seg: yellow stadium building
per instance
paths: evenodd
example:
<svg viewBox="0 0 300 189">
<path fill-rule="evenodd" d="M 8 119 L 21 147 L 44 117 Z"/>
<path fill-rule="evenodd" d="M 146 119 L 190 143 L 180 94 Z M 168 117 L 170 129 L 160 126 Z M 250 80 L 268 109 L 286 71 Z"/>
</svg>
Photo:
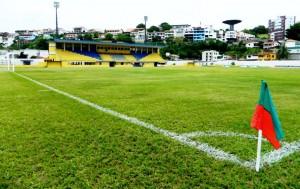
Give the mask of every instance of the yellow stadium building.
<svg viewBox="0 0 300 189">
<path fill-rule="evenodd" d="M 162 46 L 139 44 L 133 44 L 117 42 L 102 42 L 79 40 L 73 40 L 58 39 L 49 42 L 49 57 L 50 58 L 46 59 L 47 67 L 78 67 L 82 66 L 107 67 L 153 67 L 162 66 L 166 65 L 166 61 L 161 57 L 159 51 Z"/>
</svg>

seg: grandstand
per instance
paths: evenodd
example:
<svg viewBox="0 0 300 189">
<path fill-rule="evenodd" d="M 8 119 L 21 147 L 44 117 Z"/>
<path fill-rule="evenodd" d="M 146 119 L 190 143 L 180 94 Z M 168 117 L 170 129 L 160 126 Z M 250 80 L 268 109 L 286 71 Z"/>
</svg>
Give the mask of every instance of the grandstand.
<svg viewBox="0 0 300 189">
<path fill-rule="evenodd" d="M 118 67 L 154 67 L 162 65 L 166 65 L 166 61 L 159 55 L 159 50 L 162 46 L 139 44 L 134 44 L 114 42 L 102 42 L 79 40 L 71 40 L 58 39 L 49 42 L 49 57 L 47 60 L 47 67 L 64 67 L 81 66 L 85 66 Z"/>
</svg>

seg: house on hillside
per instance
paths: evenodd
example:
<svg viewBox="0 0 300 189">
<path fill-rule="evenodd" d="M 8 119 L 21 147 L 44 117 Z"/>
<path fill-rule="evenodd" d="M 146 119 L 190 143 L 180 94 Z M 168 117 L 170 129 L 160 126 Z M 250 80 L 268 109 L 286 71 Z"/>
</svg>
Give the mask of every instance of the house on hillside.
<svg viewBox="0 0 300 189">
<path fill-rule="evenodd" d="M 259 53 L 258 54 L 258 60 L 264 61 L 267 60 L 276 60 L 277 58 L 276 54 L 272 52 L 261 52 Z"/>
<path fill-rule="evenodd" d="M 263 45 L 263 49 L 266 49 L 264 50 L 269 49 L 279 48 L 280 47 L 280 43 L 276 41 L 273 41 L 269 42 L 264 42 Z"/>
<path fill-rule="evenodd" d="M 80 34 L 72 32 L 73 33 L 65 33 L 64 38 L 67 39 L 77 39 L 77 36 L 80 35 Z"/>
<path fill-rule="evenodd" d="M 116 38 L 117 35 L 122 34 L 123 34 L 123 30 L 121 29 L 105 29 L 105 34 L 112 34 L 114 39 L 115 38 Z"/>
<path fill-rule="evenodd" d="M 259 46 L 259 42 L 257 41 L 243 41 L 243 45 L 244 43 L 245 47 L 250 48 L 258 48 Z"/>
<path fill-rule="evenodd" d="M 79 27 L 74 27 L 73 29 L 73 33 L 80 34 L 82 34 L 86 32 L 88 30 L 86 28 L 82 26 L 77 26 Z"/>
<path fill-rule="evenodd" d="M 291 60 L 300 60 L 300 41 L 292 40 L 286 40 L 285 42 L 285 46 L 287 49 L 289 53 L 289 55 L 288 59 Z"/>
<path fill-rule="evenodd" d="M 258 54 L 251 54 L 253 55 L 248 55 L 246 56 L 246 60 L 250 61 L 254 61 L 258 60 Z"/>
<path fill-rule="evenodd" d="M 237 32 L 237 37 L 238 41 L 249 40 L 253 40 L 255 37 L 255 35 L 250 34 L 240 31 L 242 32 Z"/>
</svg>

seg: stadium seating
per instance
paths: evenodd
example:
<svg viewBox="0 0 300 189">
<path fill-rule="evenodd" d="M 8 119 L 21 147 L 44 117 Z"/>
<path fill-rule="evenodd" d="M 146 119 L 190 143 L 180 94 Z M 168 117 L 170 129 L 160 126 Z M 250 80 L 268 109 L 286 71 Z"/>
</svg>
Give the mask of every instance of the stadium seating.
<svg viewBox="0 0 300 189">
<path fill-rule="evenodd" d="M 135 60 L 139 60 L 147 56 L 148 55 L 150 54 L 148 53 L 144 53 L 136 52 L 131 53 L 133 54 L 133 56 L 137 59 Z"/>
<path fill-rule="evenodd" d="M 127 61 L 134 62 L 138 60 L 132 55 L 124 55 L 124 56 Z"/>
<path fill-rule="evenodd" d="M 111 54 L 112 59 L 114 59 L 116 61 L 126 61 L 125 57 L 123 55 L 117 54 Z"/>
<path fill-rule="evenodd" d="M 58 60 L 65 61 L 81 61 L 92 62 L 99 61 L 99 59 L 94 58 L 87 56 L 79 54 L 69 51 L 65 50 L 58 49 L 56 50 L 57 54 Z"/>
<path fill-rule="evenodd" d="M 73 52 L 83 55 L 98 59 L 102 60 L 101 59 L 101 58 L 97 52 L 95 51 L 84 51 L 77 50 L 73 51 Z"/>
<path fill-rule="evenodd" d="M 106 54 L 100 54 L 101 59 L 104 61 L 114 61 L 114 59 L 110 56 L 112 55 Z"/>
<path fill-rule="evenodd" d="M 163 62 L 165 61 L 161 56 L 156 53 L 151 53 L 153 54 L 150 54 L 139 60 L 139 61 L 144 62 Z"/>
</svg>

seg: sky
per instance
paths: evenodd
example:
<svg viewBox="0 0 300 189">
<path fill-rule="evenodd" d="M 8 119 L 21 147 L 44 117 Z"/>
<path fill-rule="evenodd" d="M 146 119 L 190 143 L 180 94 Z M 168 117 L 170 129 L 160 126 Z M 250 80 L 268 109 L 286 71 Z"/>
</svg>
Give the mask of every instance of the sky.
<svg viewBox="0 0 300 189">
<path fill-rule="evenodd" d="M 257 26 L 261 25 L 268 26 L 268 19 L 275 19 L 279 16 L 296 16 L 296 22 L 300 22 L 300 2 L 296 1 L 284 4 L 285 1 L 279 0 L 253 0 L 249 1 L 237 0 L 224 1 L 226 0 L 152 0 L 148 1 L 138 0 L 64 0 L 0 0 L 1 9 L 0 16 L 0 32 L 13 32 L 16 30 L 24 30 L 43 29 L 48 28 L 55 29 L 56 25 L 56 13 L 53 3 L 56 1 L 61 4 L 57 11 L 58 19 L 58 27 L 70 31 L 75 27 L 82 26 L 88 29 L 97 29 L 101 30 L 108 29 L 123 29 L 134 28 L 140 23 L 144 23 L 144 16 L 148 16 L 148 20 L 146 23 L 148 29 L 151 26 L 157 26 L 165 21 L 171 25 L 188 24 L 195 26 L 213 25 L 214 30 L 230 28 L 221 21 L 232 19 L 242 20 L 243 21 L 235 26 L 235 30 L 252 29 Z"/>
</svg>

